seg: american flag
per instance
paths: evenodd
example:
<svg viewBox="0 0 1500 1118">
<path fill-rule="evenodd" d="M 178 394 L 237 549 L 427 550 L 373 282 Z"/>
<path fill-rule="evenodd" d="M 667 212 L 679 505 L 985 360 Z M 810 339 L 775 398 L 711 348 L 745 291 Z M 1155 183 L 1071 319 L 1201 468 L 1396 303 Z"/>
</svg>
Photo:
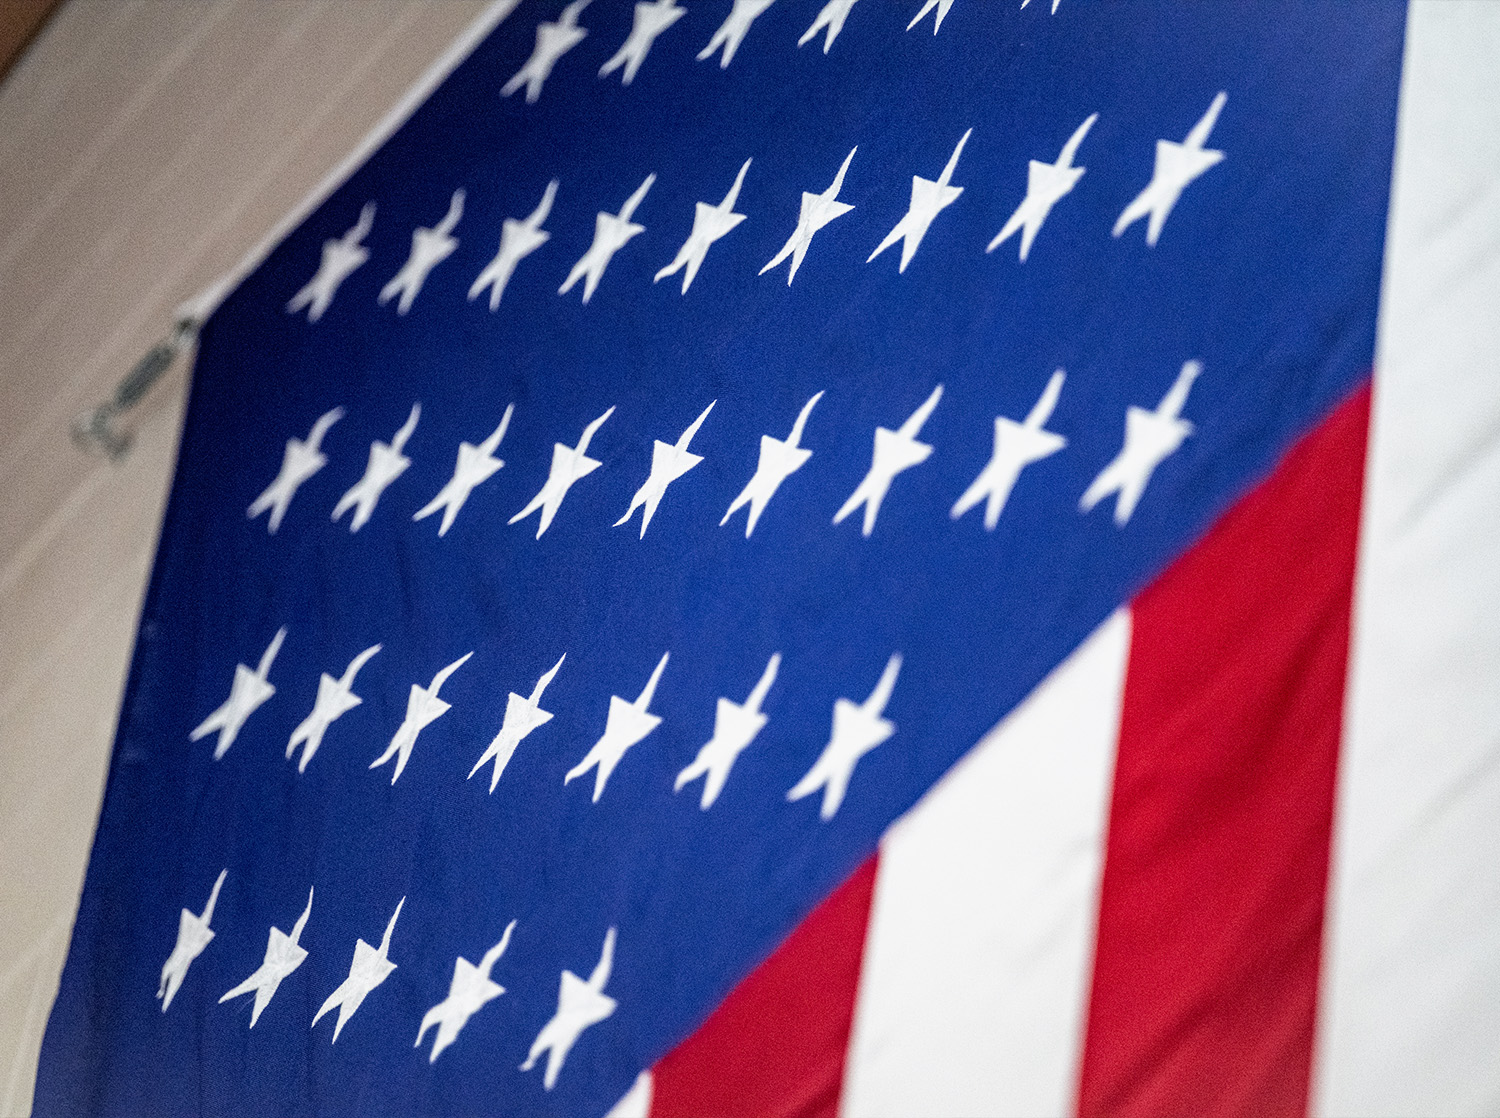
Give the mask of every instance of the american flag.
<svg viewBox="0 0 1500 1118">
<path fill-rule="evenodd" d="M 496 6 L 489 31 L 402 126 L 238 284 L 203 326 L 180 457 L 127 690 L 98 835 L 37 1082 L 37 1114 L 1302 1114 L 1309 1106 L 1370 395 L 1405 24 L 1400 4 L 1200 6 L 961 0 L 531 0 Z"/>
</svg>

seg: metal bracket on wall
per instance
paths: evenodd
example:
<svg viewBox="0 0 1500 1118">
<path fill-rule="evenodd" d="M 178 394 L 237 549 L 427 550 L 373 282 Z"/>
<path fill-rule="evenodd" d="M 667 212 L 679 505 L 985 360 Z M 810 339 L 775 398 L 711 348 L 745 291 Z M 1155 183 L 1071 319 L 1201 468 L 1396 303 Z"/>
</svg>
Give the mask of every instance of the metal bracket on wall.
<svg viewBox="0 0 1500 1118">
<path fill-rule="evenodd" d="M 82 450 L 118 460 L 127 453 L 133 442 L 133 431 L 118 427 L 115 420 L 138 404 L 156 382 L 171 368 L 179 354 L 190 348 L 196 340 L 201 320 L 195 317 L 183 317 L 177 322 L 171 334 L 152 348 L 118 384 L 110 398 L 77 418 L 70 429 L 73 441 Z"/>
</svg>

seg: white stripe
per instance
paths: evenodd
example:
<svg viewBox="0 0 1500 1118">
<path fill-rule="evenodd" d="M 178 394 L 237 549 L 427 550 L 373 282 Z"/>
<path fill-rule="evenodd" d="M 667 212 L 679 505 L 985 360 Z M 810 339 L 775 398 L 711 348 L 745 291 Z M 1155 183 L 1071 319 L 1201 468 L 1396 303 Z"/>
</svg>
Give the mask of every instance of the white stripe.
<svg viewBox="0 0 1500 1118">
<path fill-rule="evenodd" d="M 606 1113 L 605 1118 L 649 1118 L 651 1101 L 653 1092 L 653 1075 L 649 1069 L 640 1073 L 626 1094 Z"/>
<path fill-rule="evenodd" d="M 882 846 L 843 1097 L 843 1113 L 854 1116 L 1059 1115 L 1072 1109 L 1096 919 L 1098 887 L 1130 632 L 1129 614 L 1122 609 L 1109 619 L 886 834 Z"/>
<path fill-rule="evenodd" d="M 1500 4 L 1416 3 L 1410 8 L 1376 365 L 1371 453 L 1368 470 L 1325 966 L 1315 1112 L 1332 1115 L 1500 1114 Z"/>
</svg>

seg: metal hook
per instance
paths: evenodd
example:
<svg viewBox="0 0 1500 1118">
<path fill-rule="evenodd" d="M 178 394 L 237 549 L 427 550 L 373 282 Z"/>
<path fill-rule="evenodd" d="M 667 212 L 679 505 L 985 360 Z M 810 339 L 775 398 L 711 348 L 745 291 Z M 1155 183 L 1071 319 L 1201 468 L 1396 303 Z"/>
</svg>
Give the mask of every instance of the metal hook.
<svg viewBox="0 0 1500 1118">
<path fill-rule="evenodd" d="M 174 363 L 179 354 L 190 347 L 196 340 L 201 321 L 190 316 L 178 320 L 169 336 L 147 352 L 118 384 L 110 398 L 76 418 L 71 427 L 71 435 L 75 444 L 85 452 L 96 453 L 117 461 L 127 453 L 133 442 L 133 432 L 116 426 L 115 419 L 135 406 Z"/>
</svg>

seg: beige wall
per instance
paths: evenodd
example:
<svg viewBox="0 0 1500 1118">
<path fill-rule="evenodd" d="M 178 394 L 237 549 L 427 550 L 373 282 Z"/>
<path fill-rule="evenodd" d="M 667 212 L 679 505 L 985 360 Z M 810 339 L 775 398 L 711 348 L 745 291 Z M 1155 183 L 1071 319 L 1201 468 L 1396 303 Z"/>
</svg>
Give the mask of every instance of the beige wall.
<svg viewBox="0 0 1500 1118">
<path fill-rule="evenodd" d="M 483 7 L 481 0 L 68 0 L 0 87 L 0 1116 L 28 1112 L 37 1050 L 66 946 L 94 828 L 128 658 L 172 468 L 185 384 L 180 368 L 138 410 L 136 447 L 120 464 L 84 457 L 67 439 L 70 419 L 109 394 L 115 382 L 169 327 L 173 309 L 235 263 L 350 150 Z"/>
<path fill-rule="evenodd" d="M 0 6 L 0 78 L 4 77 L 11 63 L 17 59 L 40 29 L 57 4 L 59 0 L 5 0 Z"/>
</svg>

